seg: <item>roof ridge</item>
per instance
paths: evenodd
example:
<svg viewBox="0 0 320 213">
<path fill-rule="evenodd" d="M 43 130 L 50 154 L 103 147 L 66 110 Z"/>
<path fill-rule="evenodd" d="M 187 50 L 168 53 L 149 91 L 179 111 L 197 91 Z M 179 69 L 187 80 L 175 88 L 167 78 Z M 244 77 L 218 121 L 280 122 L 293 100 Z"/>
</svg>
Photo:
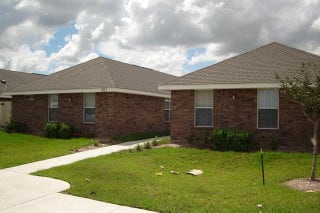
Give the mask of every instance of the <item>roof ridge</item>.
<svg viewBox="0 0 320 213">
<path fill-rule="evenodd" d="M 68 67 L 61 70 L 59 70 L 48 75 L 49 76 L 57 74 L 57 73 L 67 71 L 68 69 L 75 68 L 89 62 L 91 62 L 100 58 L 101 57 L 95 57 L 97 58 L 90 59 L 90 60 L 79 63 L 80 64 L 71 65 Z"/>
<path fill-rule="evenodd" d="M 37 73 L 32 73 L 21 71 L 14 70 L 4 69 L 0 69 L 0 70 L 5 71 L 18 73 L 32 75 L 39 75 L 46 76 L 48 75 Z"/>
<path fill-rule="evenodd" d="M 166 75 L 177 77 L 176 76 L 163 72 L 157 70 L 142 66 L 135 64 L 128 63 L 113 59 L 104 57 L 105 56 L 100 56 L 97 58 L 101 58 L 105 60 L 109 60 L 114 62 L 116 63 L 120 63 L 126 65 L 135 66 L 139 68 L 141 68 L 152 71 L 163 74 L 167 74 Z"/>
<path fill-rule="evenodd" d="M 320 55 L 314 54 L 315 53 L 308 52 L 304 50 L 303 50 L 293 47 L 280 43 L 276 42 L 272 42 L 275 43 L 284 47 L 292 49 L 296 51 L 303 52 L 301 53 L 307 54 L 318 57 L 320 58 Z"/>
<path fill-rule="evenodd" d="M 290 47 L 288 46 L 275 41 L 264 45 L 251 50 L 246 51 L 237 55 L 231 57 L 224 60 L 222 60 L 216 63 L 209 66 L 204 67 L 198 70 L 194 71 L 182 76 L 178 77 L 175 79 L 169 81 L 162 84 L 160 85 L 164 85 L 171 82 L 181 78 L 183 78 L 192 74 L 194 74 L 206 69 L 210 67 L 216 66 L 222 63 L 224 63 L 238 57 L 245 55 L 249 53 L 251 53 L 258 50 L 275 44 L 280 45 L 287 47 Z"/>
<path fill-rule="evenodd" d="M 107 66 L 105 59 L 104 61 L 105 58 L 106 60 L 106 58 L 99 56 L 98 58 L 102 59 L 104 60 L 102 61 L 101 62 L 103 66 L 104 68 L 105 66 L 106 73 L 108 73 L 110 77 L 110 80 L 113 82 L 111 82 L 114 87 L 116 87 L 116 83 L 112 74 L 109 70 L 108 64 Z"/>
</svg>

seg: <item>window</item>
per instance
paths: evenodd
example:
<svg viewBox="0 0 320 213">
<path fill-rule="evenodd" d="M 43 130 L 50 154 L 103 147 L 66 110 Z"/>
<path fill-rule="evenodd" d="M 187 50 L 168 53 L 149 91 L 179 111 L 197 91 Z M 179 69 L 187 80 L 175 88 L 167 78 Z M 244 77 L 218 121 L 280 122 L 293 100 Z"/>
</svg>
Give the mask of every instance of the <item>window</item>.
<svg viewBox="0 0 320 213">
<path fill-rule="evenodd" d="M 166 122 L 170 122 L 171 118 L 171 99 L 167 98 L 165 99 L 164 114 L 164 121 Z"/>
<path fill-rule="evenodd" d="M 87 123 L 94 123 L 95 121 L 95 94 L 93 93 L 87 93 L 89 94 L 84 94 L 84 122 Z"/>
<path fill-rule="evenodd" d="M 54 122 L 58 121 L 58 95 L 56 94 L 52 94 L 48 96 L 48 102 L 49 100 L 48 107 L 48 118 L 49 122 Z"/>
<path fill-rule="evenodd" d="M 278 116 L 279 96 L 279 91 L 277 90 L 265 89 L 267 90 L 258 90 L 257 93 L 257 98 L 258 118 L 258 128 L 264 128 L 269 129 L 267 128 L 273 129 L 278 128 Z"/>
<path fill-rule="evenodd" d="M 195 126 L 200 127 L 212 127 L 212 123 L 213 119 L 212 120 L 213 108 L 213 90 L 196 90 L 195 93 Z"/>
<path fill-rule="evenodd" d="M 24 96 L 25 100 L 29 101 L 33 101 L 34 100 L 34 96 L 32 95 L 26 95 Z"/>
</svg>

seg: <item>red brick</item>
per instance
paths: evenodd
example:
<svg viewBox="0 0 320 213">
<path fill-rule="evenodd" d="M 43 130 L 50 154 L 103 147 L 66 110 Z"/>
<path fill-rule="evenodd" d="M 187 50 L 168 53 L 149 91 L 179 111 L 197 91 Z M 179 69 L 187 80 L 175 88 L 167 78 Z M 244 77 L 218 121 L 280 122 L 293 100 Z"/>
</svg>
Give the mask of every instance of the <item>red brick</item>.
<svg viewBox="0 0 320 213">
<path fill-rule="evenodd" d="M 218 127 L 242 129 L 250 131 L 259 142 L 265 147 L 269 147 L 273 140 L 281 146 L 294 147 L 311 147 L 310 139 L 313 135 L 313 128 L 311 124 L 304 115 L 299 105 L 289 101 L 280 92 L 279 105 L 279 129 L 257 129 L 257 89 L 241 89 L 233 90 L 229 90 L 214 90 L 213 97 L 213 128 L 203 128 L 194 126 L 194 96 L 195 92 L 193 90 L 171 91 L 172 110 L 171 131 L 171 135 L 173 142 L 181 143 L 185 143 L 190 136 L 195 134 L 196 138 L 201 139 L 206 131 L 211 130 Z"/>
<path fill-rule="evenodd" d="M 67 122 L 73 125 L 77 128 L 85 132 L 92 133 L 98 137 L 103 137 L 126 134 L 169 130 L 169 123 L 163 122 L 164 112 L 164 98 L 130 94 L 118 93 L 96 93 L 96 123 L 83 123 L 83 94 L 78 94 L 59 94 L 59 122 Z M 14 120 L 20 121 L 25 123 L 27 127 L 27 132 L 32 134 L 43 135 L 43 130 L 45 125 L 48 121 L 48 95 L 35 95 L 33 101 L 24 100 L 24 96 L 13 96 L 12 111 L 12 116 Z"/>
</svg>

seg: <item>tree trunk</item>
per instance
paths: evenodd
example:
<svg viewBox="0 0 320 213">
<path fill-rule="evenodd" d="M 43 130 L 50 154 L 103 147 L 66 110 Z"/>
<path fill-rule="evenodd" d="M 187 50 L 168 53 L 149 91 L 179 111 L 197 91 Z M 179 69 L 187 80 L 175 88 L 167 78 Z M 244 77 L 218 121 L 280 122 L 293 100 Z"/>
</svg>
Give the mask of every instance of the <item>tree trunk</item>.
<svg viewBox="0 0 320 213">
<path fill-rule="evenodd" d="M 318 146 L 317 148 L 318 142 L 318 127 L 319 121 L 315 121 L 317 122 L 314 122 L 314 136 L 312 140 L 313 146 L 313 156 L 312 165 L 311 176 L 311 180 L 315 180 L 316 176 L 316 168 L 317 162 Z"/>
</svg>

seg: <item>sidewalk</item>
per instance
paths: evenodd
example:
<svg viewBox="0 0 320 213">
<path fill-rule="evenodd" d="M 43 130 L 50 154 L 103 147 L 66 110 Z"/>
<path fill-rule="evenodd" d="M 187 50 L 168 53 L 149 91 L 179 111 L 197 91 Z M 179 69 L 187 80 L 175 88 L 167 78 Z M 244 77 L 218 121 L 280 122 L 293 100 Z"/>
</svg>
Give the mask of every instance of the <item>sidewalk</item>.
<svg viewBox="0 0 320 213">
<path fill-rule="evenodd" d="M 97 212 L 110 212 L 117 213 L 132 212 L 136 213 L 151 212 L 145 210 L 112 204 L 64 194 L 58 193 L 67 189 L 71 186 L 67 182 L 50 178 L 34 176 L 29 174 L 37 171 L 68 164 L 85 159 L 130 149 L 135 147 L 138 144 L 143 144 L 152 139 L 129 142 L 86 151 L 59 157 L 49 159 L 0 170 L 0 212 L 25 212 L 23 213 L 33 212 L 88 212 L 92 213 Z"/>
</svg>

